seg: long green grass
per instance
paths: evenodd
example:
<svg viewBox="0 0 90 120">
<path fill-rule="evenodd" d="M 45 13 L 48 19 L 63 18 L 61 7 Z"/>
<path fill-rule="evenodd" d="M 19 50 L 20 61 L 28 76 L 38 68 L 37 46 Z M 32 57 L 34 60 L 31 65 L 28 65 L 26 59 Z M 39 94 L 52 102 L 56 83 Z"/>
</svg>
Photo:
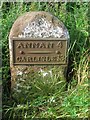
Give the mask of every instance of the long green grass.
<svg viewBox="0 0 90 120">
<path fill-rule="evenodd" d="M 90 98 L 88 90 L 89 85 L 88 80 L 89 64 L 88 57 L 90 53 L 88 51 L 90 46 L 89 45 L 88 39 L 89 35 L 88 28 L 88 3 L 74 2 L 75 3 L 70 2 L 66 3 L 41 2 L 32 2 L 30 3 L 3 3 L 2 6 L 2 18 L 0 22 L 2 22 L 2 55 L 3 59 L 2 64 L 3 86 L 3 119 L 13 120 L 17 119 L 17 120 L 21 119 L 23 120 L 28 119 L 30 120 L 36 118 L 45 118 L 49 119 L 50 118 L 53 120 L 59 118 L 71 119 L 85 118 L 89 118 L 89 112 Z M 69 57 L 69 61 L 67 77 L 67 82 L 62 84 L 63 83 L 59 81 L 60 77 L 60 73 L 57 75 L 54 74 L 55 68 L 52 68 L 50 73 L 49 71 L 49 74 L 46 70 L 47 75 L 43 77 L 43 72 L 39 73 L 34 73 L 32 72 L 31 76 L 28 76 L 27 84 L 22 81 L 22 86 L 18 86 L 18 90 L 16 94 L 14 94 L 14 99 L 10 93 L 10 75 L 9 54 L 8 39 L 10 30 L 14 22 L 18 17 L 24 13 L 31 11 L 45 11 L 49 12 L 55 16 L 63 22 L 67 28 L 69 32 L 70 36 Z M 67 86 L 66 90 L 65 86 Z"/>
</svg>

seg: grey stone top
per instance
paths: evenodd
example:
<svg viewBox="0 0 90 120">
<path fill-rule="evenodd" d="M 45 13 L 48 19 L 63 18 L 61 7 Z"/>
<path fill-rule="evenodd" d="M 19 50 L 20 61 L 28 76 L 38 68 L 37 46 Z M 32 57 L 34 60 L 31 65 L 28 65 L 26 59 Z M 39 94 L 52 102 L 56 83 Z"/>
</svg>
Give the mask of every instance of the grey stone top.
<svg viewBox="0 0 90 120">
<path fill-rule="evenodd" d="M 25 38 L 26 37 L 35 38 L 39 37 L 37 38 L 64 38 L 68 39 L 69 37 L 68 31 L 67 30 L 63 23 L 60 21 L 55 17 L 49 13 L 41 11 L 37 12 L 28 12 L 26 13 L 22 16 L 17 19 L 14 24 L 11 30 L 10 34 L 10 38 L 15 37 Z"/>
</svg>

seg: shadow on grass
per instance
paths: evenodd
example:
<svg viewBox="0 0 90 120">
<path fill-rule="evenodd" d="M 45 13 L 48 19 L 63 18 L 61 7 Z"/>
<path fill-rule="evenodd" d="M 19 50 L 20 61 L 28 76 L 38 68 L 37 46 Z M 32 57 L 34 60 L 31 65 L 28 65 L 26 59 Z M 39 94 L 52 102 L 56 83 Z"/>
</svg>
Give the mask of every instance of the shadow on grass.
<svg viewBox="0 0 90 120">
<path fill-rule="evenodd" d="M 69 30 L 70 40 L 70 47 L 68 65 L 67 74 L 66 79 L 67 77 L 67 82 L 71 82 L 72 79 L 73 81 L 73 77 L 75 72 L 74 67 L 75 67 L 74 64 L 75 64 L 74 61 L 74 57 L 77 63 L 78 64 L 79 64 L 80 58 L 83 52 L 83 48 L 88 49 L 88 45 L 87 47 L 88 43 L 87 44 L 88 40 L 86 40 L 86 37 L 84 33 L 80 31 L 83 31 L 81 30 L 77 30 L 76 25 L 76 21 L 74 15 L 75 14 L 74 11 L 74 7 L 77 7 L 79 9 L 80 7 L 81 6 L 76 3 L 70 3 L 68 2 L 66 6 L 67 11 L 70 13 L 71 17 L 70 21 L 67 22 L 67 18 L 65 22 L 66 25 L 68 30 Z"/>
</svg>

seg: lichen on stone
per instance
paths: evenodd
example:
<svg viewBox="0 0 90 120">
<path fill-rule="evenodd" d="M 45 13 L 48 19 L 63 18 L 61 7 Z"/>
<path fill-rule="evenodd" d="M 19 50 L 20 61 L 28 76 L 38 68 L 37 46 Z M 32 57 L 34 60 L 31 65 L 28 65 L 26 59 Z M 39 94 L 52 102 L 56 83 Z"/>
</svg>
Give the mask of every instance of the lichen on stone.
<svg viewBox="0 0 90 120">
<path fill-rule="evenodd" d="M 46 18 L 40 18 L 36 19 L 36 20 L 29 23 L 27 25 L 23 30 L 21 34 L 17 36 L 21 38 L 24 37 L 22 38 L 28 37 L 35 38 L 39 37 L 40 38 L 67 38 L 68 34 L 67 30 L 62 28 L 62 27 L 58 25 L 56 27 L 55 25 L 50 22 L 52 21 L 47 21 Z"/>
</svg>

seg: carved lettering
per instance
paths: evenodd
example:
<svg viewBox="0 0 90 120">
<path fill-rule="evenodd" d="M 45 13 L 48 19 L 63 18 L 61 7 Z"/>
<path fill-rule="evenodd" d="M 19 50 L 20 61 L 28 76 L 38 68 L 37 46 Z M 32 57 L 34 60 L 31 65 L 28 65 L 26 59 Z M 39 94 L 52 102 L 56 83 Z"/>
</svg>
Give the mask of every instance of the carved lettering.
<svg viewBox="0 0 90 120">
<path fill-rule="evenodd" d="M 24 48 L 24 47 L 23 43 L 19 43 L 17 47 L 18 48 Z"/>
<path fill-rule="evenodd" d="M 65 59 L 64 58 L 62 55 L 58 55 L 56 56 L 36 56 L 38 57 L 33 56 L 33 57 L 28 56 L 24 57 L 26 56 L 22 57 L 18 57 L 16 58 L 17 62 L 24 62 L 22 63 L 27 62 L 64 62 Z"/>
<path fill-rule="evenodd" d="M 51 42 L 49 43 L 47 48 L 54 48 L 54 43 Z"/>
<path fill-rule="evenodd" d="M 51 60 L 49 56 L 47 58 L 47 62 L 50 62 Z"/>
<path fill-rule="evenodd" d="M 32 43 L 26 43 L 25 45 L 24 43 L 24 48 L 32 48 Z"/>
<path fill-rule="evenodd" d="M 60 62 L 62 62 L 60 61 L 64 62 L 64 58 L 62 54 L 57 56 L 57 61 Z"/>
<path fill-rule="evenodd" d="M 37 59 L 37 57 L 34 57 L 33 61 L 35 62 L 39 61 Z"/>
<path fill-rule="evenodd" d="M 46 57 L 39 57 L 38 61 L 39 60 L 41 62 L 45 62 L 46 61 Z"/>
<path fill-rule="evenodd" d="M 32 62 L 33 60 L 33 58 L 31 57 L 27 57 L 27 62 Z"/>
<path fill-rule="evenodd" d="M 39 43 L 33 43 L 32 46 L 32 48 L 39 48 Z"/>
<path fill-rule="evenodd" d="M 18 43 L 17 48 L 54 48 L 54 43 L 52 42 L 46 43 L 48 42 L 42 43 L 44 42 L 35 42 L 37 43 L 33 42 L 25 42 L 23 43 Z"/>
<path fill-rule="evenodd" d="M 57 57 L 53 57 L 52 59 L 55 63 L 57 61 Z"/>
<path fill-rule="evenodd" d="M 26 62 L 26 60 L 27 62 L 26 57 L 17 57 L 17 61 L 20 62 Z"/>
<path fill-rule="evenodd" d="M 39 48 L 46 48 L 46 45 L 44 43 L 40 43 Z"/>
<path fill-rule="evenodd" d="M 58 48 L 62 48 L 63 46 L 63 45 L 62 41 L 59 41 L 57 45 Z"/>
<path fill-rule="evenodd" d="M 18 57 L 15 59 L 19 62 L 21 62 L 21 58 L 19 57 Z"/>
</svg>

